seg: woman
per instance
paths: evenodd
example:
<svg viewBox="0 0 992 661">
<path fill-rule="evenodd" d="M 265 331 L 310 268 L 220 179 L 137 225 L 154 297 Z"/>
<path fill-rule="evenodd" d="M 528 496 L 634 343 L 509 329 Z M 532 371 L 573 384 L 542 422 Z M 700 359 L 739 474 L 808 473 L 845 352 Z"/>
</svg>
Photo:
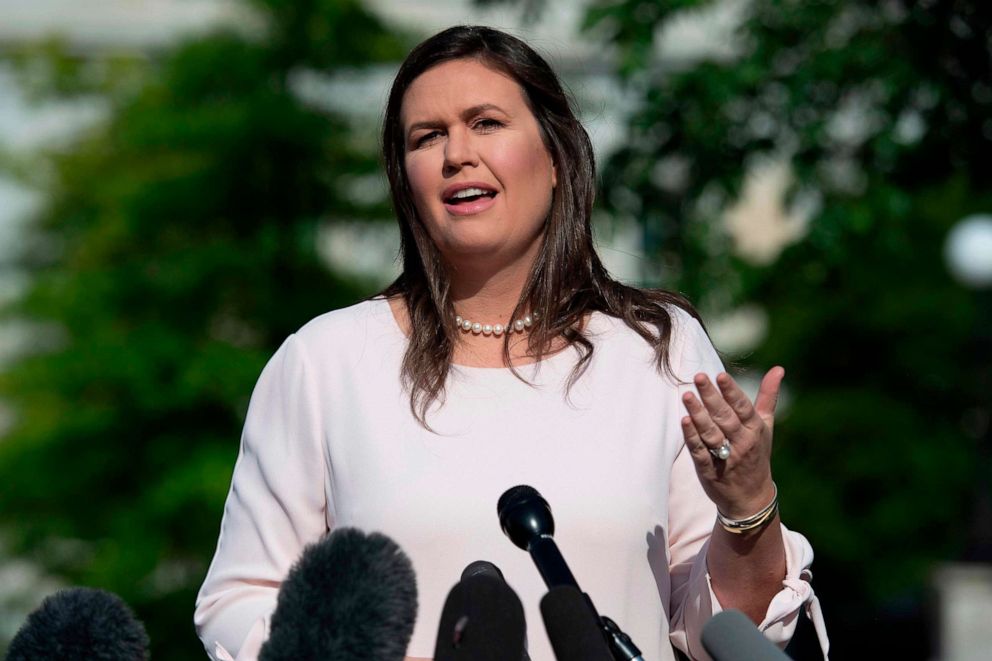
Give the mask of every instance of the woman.
<svg viewBox="0 0 992 661">
<path fill-rule="evenodd" d="M 805 538 L 780 526 L 770 464 L 773 412 L 784 371 L 776 366 L 765 377 L 754 406 L 726 373 L 689 303 L 675 294 L 629 288 L 609 278 L 593 250 L 590 221 L 594 182 L 593 150 L 551 68 L 523 42 L 489 28 L 456 26 L 423 42 L 405 60 L 392 87 L 384 123 L 384 157 L 403 242 L 403 275 L 374 299 L 321 316 L 290 337 L 265 368 L 253 395 L 215 558 L 197 601 L 196 624 L 209 653 L 223 659 L 225 650 L 248 658 L 264 638 L 279 584 L 303 547 L 337 525 L 383 531 L 411 556 L 417 574 L 420 608 L 409 657 L 430 658 L 444 596 L 470 561 L 486 558 L 499 566 L 525 605 L 532 659 L 553 659 L 536 607 L 545 589 L 529 558 L 501 535 L 494 513 L 499 494 L 515 484 L 532 484 L 552 503 L 558 528 L 556 539 L 585 592 L 632 637 L 649 660 L 673 658 L 672 644 L 695 658 L 703 655 L 698 636 L 705 619 L 721 608 L 741 608 L 777 642 L 789 639 L 801 604 L 816 603 L 807 581 L 812 552 Z"/>
</svg>

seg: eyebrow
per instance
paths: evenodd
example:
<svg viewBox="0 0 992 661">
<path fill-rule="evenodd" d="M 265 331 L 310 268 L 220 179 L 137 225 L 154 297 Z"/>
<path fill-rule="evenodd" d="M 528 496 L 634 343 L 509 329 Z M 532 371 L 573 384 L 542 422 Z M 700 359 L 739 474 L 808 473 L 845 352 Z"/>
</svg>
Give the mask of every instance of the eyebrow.
<svg viewBox="0 0 992 661">
<path fill-rule="evenodd" d="M 474 116 L 490 110 L 495 110 L 505 115 L 509 114 L 497 105 L 490 103 L 483 103 L 468 108 L 460 113 L 460 117 L 463 121 Z M 436 119 L 429 121 L 422 121 L 412 124 L 407 131 L 407 135 L 412 134 L 416 130 L 428 128 L 435 128 L 442 125 Z"/>
</svg>

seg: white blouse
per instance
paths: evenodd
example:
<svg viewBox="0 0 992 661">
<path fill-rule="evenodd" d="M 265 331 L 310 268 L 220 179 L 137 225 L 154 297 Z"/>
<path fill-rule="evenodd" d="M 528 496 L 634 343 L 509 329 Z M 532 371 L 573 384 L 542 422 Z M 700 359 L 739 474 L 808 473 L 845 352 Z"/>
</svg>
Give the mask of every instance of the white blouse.
<svg viewBox="0 0 992 661">
<path fill-rule="evenodd" d="M 496 514 L 496 501 L 507 488 L 524 483 L 535 487 L 551 505 L 556 525 L 555 540 L 583 591 L 632 638 L 649 661 L 673 659 L 672 644 L 696 658 L 706 658 L 698 640 L 702 625 L 721 608 L 709 585 L 704 552 L 717 512 L 699 484 L 679 426 L 684 410 L 680 397 L 698 371 L 714 376 L 724 368 L 703 329 L 687 313 L 673 309 L 672 364 L 683 385 L 658 373 L 651 347 L 620 321 L 596 312 L 587 326 L 596 350 L 587 371 L 566 394 L 564 386 L 577 357 L 571 348 L 520 370 L 532 383 L 524 383 L 505 368 L 454 367 L 448 382 L 444 404 L 429 413 L 430 433 L 414 419 L 399 379 L 406 340 L 384 299 L 376 299 L 319 316 L 287 339 L 263 370 L 252 396 L 214 558 L 197 599 L 194 624 L 213 659 L 253 659 L 266 636 L 280 583 L 305 547 L 338 525 L 386 533 L 409 555 L 417 576 L 419 610 L 408 656 L 431 658 L 444 599 L 466 565 L 481 558 L 497 564 L 524 604 L 530 657 L 536 661 L 554 660 L 538 607 L 546 589 L 530 557 L 502 534 Z M 827 651 L 821 616 L 807 579 L 813 553 L 804 536 L 783 528 L 788 573 L 760 628 L 775 642 L 791 638 L 800 607 L 806 604 Z"/>
</svg>

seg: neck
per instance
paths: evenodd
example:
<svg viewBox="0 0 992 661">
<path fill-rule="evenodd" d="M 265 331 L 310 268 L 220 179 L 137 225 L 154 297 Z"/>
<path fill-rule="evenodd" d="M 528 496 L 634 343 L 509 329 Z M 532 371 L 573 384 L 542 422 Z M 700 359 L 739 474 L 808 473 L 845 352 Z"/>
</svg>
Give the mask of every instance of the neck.
<svg viewBox="0 0 992 661">
<path fill-rule="evenodd" d="M 457 314 L 486 323 L 506 323 L 519 301 L 530 270 L 530 263 L 513 265 L 493 271 L 484 271 L 476 266 L 454 265 L 449 266 L 451 300 Z"/>
</svg>

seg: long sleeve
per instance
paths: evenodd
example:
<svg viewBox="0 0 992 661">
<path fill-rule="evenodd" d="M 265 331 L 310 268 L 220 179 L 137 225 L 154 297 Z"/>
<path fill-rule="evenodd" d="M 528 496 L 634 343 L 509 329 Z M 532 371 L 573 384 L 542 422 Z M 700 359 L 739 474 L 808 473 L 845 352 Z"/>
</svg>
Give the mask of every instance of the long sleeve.
<svg viewBox="0 0 992 661">
<path fill-rule="evenodd" d="M 702 628 L 711 616 L 721 611 L 722 607 L 712 589 L 706 563 L 708 543 L 716 517 L 716 508 L 706 495 L 698 479 L 690 453 L 683 445 L 673 463 L 669 503 L 669 569 L 671 578 L 670 639 L 676 647 L 694 659 L 709 659 L 699 642 Z M 782 532 L 785 545 L 786 571 L 781 590 L 772 600 L 759 628 L 772 641 L 784 647 L 794 633 L 800 608 L 805 607 L 816 629 L 825 659 L 828 651 L 828 643 L 818 602 L 809 583 L 813 551 L 805 537 L 782 526 Z M 681 312 L 676 318 L 677 341 L 673 345 L 675 374 L 683 383 L 677 389 L 678 401 L 687 389 L 694 389 L 691 377 L 702 371 L 714 379 L 724 367 L 699 322 Z"/>
<path fill-rule="evenodd" d="M 216 553 L 196 602 L 194 624 L 208 654 L 214 659 L 253 656 L 250 649 L 239 655 L 242 646 L 256 651 L 268 634 L 268 621 L 276 603 L 280 583 L 305 546 L 321 537 L 327 530 L 326 472 L 321 440 L 320 408 L 302 344 L 295 336 L 290 336 L 265 367 L 252 394 L 231 486 L 225 507 Z"/>
</svg>

